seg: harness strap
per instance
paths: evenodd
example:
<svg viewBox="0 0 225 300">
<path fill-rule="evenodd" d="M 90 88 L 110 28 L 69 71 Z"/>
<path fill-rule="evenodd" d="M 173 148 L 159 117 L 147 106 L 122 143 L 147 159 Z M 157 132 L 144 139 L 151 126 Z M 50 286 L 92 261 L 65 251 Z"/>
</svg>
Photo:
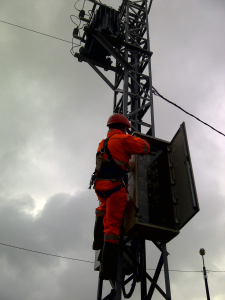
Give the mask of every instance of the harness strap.
<svg viewBox="0 0 225 300">
<path fill-rule="evenodd" d="M 99 216 L 104 217 L 106 213 L 105 211 L 101 211 L 97 209 L 96 208 L 96 212 L 95 212 L 97 216 Z"/>
<path fill-rule="evenodd" d="M 108 157 L 110 161 L 118 172 L 120 173 L 121 172 L 121 168 L 117 165 L 110 152 L 108 148 L 108 147 L 107 143 L 106 146 L 105 150 Z"/>
<path fill-rule="evenodd" d="M 99 177 L 100 180 L 101 178 L 99 175 L 101 174 L 104 180 L 105 179 L 114 180 L 114 178 L 106 178 L 108 177 L 115 176 L 116 181 L 117 180 L 121 180 L 123 182 L 122 183 L 121 187 L 125 187 L 125 188 L 127 192 L 127 189 L 125 181 L 127 181 L 126 175 L 126 171 L 122 169 L 119 165 L 123 165 L 123 167 L 125 163 L 128 167 L 129 170 L 129 164 L 128 166 L 125 162 L 119 161 L 115 161 L 112 156 L 108 148 L 108 141 L 113 135 L 111 137 L 107 138 L 104 140 L 102 148 L 97 153 L 97 157 L 101 154 L 106 153 L 108 157 L 109 161 L 112 165 L 115 170 L 115 174 L 113 171 L 112 173 L 114 174 L 110 174 L 112 172 L 107 172 L 106 173 L 109 173 L 104 175 L 102 174 L 101 173 L 101 169 L 102 162 L 98 162 L 98 164 L 96 159 L 96 167 L 95 171 L 92 175 L 90 182 L 89 189 L 91 189 L 91 187 Z M 108 197 L 104 197 L 104 196 L 102 197 L 106 198 Z M 105 173 L 105 172 L 102 172 L 103 173 Z M 101 195 L 99 195 L 100 196 L 101 198 Z"/>
<path fill-rule="evenodd" d="M 120 238 L 120 236 L 112 235 L 104 235 L 104 240 L 119 240 Z"/>
<path fill-rule="evenodd" d="M 119 167 L 120 165 L 126 167 L 124 168 L 129 168 L 129 164 L 126 163 L 126 162 L 118 160 L 114 160 Z M 110 162 L 110 160 L 106 158 L 102 158 L 104 157 L 101 158 L 103 163 L 106 162 Z M 100 150 L 99 152 L 97 152 L 96 156 L 100 155 L 101 154 Z"/>
<path fill-rule="evenodd" d="M 116 187 L 106 191 L 99 191 L 95 189 L 96 192 L 99 197 L 106 198 L 110 197 L 112 194 L 118 191 L 122 188 L 124 187 L 122 183 L 121 185 L 116 186 Z"/>
</svg>

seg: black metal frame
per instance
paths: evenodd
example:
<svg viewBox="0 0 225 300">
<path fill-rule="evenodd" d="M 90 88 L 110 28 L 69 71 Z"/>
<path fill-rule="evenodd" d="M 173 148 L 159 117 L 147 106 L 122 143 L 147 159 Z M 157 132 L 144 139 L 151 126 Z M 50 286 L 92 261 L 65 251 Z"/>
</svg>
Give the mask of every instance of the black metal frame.
<svg viewBox="0 0 225 300">
<path fill-rule="evenodd" d="M 142 127 L 147 127 L 148 130 L 146 134 L 155 136 L 154 123 L 153 98 L 152 91 L 151 66 L 151 58 L 152 52 L 150 51 L 149 32 L 148 17 L 147 0 L 141 1 L 128 1 L 124 0 L 120 8 L 122 24 L 124 24 L 124 38 L 126 45 L 123 45 L 119 50 L 119 52 L 132 67 L 132 69 L 126 68 L 126 66 L 117 61 L 117 70 L 115 78 L 114 105 L 114 112 L 122 113 L 130 119 L 132 128 L 132 131 L 136 131 L 143 132 Z M 151 124 L 144 122 L 143 119 L 149 109 L 150 111 Z"/>
<path fill-rule="evenodd" d="M 121 233 L 119 247 L 118 264 L 117 277 L 117 281 L 109 280 L 112 288 L 109 294 L 102 299 L 103 280 L 99 278 L 97 296 L 97 300 L 121 300 L 122 293 L 123 291 L 123 296 L 127 299 L 131 297 L 135 289 L 136 283 L 140 281 L 141 287 L 141 300 L 151 300 L 153 296 L 155 289 L 160 293 L 163 298 L 167 300 L 171 300 L 171 296 L 168 265 L 167 257 L 169 254 L 166 249 L 166 244 L 164 244 L 153 242 L 158 249 L 160 250 L 161 254 L 159 259 L 158 264 L 153 277 L 148 274 L 146 270 L 145 238 L 136 237 L 132 239 L 128 237 L 124 238 L 122 232 Z M 123 274 L 122 267 L 123 263 L 123 253 L 124 251 L 133 262 L 133 272 L 126 280 Z M 164 266 L 164 271 L 166 292 L 163 291 L 157 283 L 160 274 L 162 270 L 162 266 Z M 126 291 L 126 286 L 132 279 L 132 284 L 129 292 Z M 127 248 L 126 244 L 132 240 L 132 246 Z M 150 284 L 149 290 L 147 292 L 147 279 L 149 280 Z"/>
<path fill-rule="evenodd" d="M 85 38 L 87 34 L 100 43 L 116 61 L 116 65 L 112 66 L 96 61 L 84 54 L 76 53 L 74 55 L 78 60 L 87 62 L 108 85 L 114 92 L 114 98 L 113 111 L 124 114 L 131 122 L 131 128 L 130 133 L 134 131 L 142 132 L 147 129 L 146 135 L 155 136 L 153 101 L 151 67 L 151 56 L 149 34 L 148 15 L 150 11 L 153 0 L 148 5 L 148 0 L 123 0 L 122 4 L 119 9 L 121 24 L 121 34 L 122 38 L 119 39 L 94 29 L 89 26 L 84 27 L 84 32 L 83 37 L 77 37 L 81 42 L 85 42 Z M 162 252 L 153 279 L 146 271 L 146 258 L 145 239 L 138 237 L 132 239 L 132 255 L 127 249 L 126 245 L 132 238 L 127 237 L 124 239 L 122 230 L 119 245 L 117 280 L 116 282 L 110 281 L 112 288 L 108 295 L 102 299 L 102 295 L 103 281 L 99 278 L 98 285 L 97 300 L 121 300 L 122 290 L 127 299 L 132 295 L 133 291 L 125 292 L 125 285 L 133 279 L 133 286 L 139 281 L 141 285 L 141 300 L 151 300 L 155 289 L 167 300 L 171 299 L 168 264 L 167 257 L 166 244 L 161 244 L 153 242 L 157 248 Z M 130 277 L 125 281 L 122 274 L 123 251 L 130 255 L 135 269 Z M 157 285 L 157 281 L 163 265 L 164 265 L 164 270 L 166 293 Z M 115 80 L 114 84 L 107 78 L 99 68 L 106 70 L 110 70 L 115 72 Z M 89 0 L 93 5 L 90 18 L 87 24 L 88 26 L 91 22 L 95 11 L 98 6 L 102 4 L 94 0 Z M 143 121 L 144 116 L 151 119 L 151 123 Z M 147 291 L 147 278 L 151 283 L 148 293 Z M 149 117 L 145 114 L 150 111 Z"/>
<path fill-rule="evenodd" d="M 86 61 L 109 86 L 114 92 L 114 112 L 118 112 L 124 114 L 131 121 L 132 131 L 138 131 L 143 132 L 142 128 L 147 127 L 148 131 L 145 133 L 150 135 L 155 136 L 154 123 L 153 98 L 151 72 L 151 57 L 152 53 L 150 50 L 148 16 L 152 2 L 147 6 L 147 0 L 140 0 L 132 1 L 124 0 L 119 9 L 121 24 L 121 34 L 122 38 L 118 39 L 117 37 L 106 34 L 94 29 L 89 26 L 84 26 L 84 34 L 82 38 L 78 38 L 85 43 L 85 37 L 89 34 L 105 48 L 116 61 L 116 66 L 105 65 L 96 61 L 84 54 L 75 53 L 74 55 L 80 61 Z M 98 67 L 108 70 L 115 71 L 115 84 L 111 83 Z M 97 6 L 102 5 L 94 1 L 90 1 L 94 3 L 91 16 L 87 25 L 90 24 Z M 150 114 L 151 124 L 142 120 L 150 109 Z"/>
</svg>

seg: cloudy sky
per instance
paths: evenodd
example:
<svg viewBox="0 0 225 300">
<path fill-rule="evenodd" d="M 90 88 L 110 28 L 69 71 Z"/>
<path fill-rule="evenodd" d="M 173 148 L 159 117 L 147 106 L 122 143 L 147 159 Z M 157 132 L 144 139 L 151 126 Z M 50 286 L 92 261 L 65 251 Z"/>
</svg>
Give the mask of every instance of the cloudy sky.
<svg viewBox="0 0 225 300">
<path fill-rule="evenodd" d="M 64 0 L 31 1 L 1 0 L 0 27 L 0 59 L 1 63 L 0 106 L 0 262 L 1 300 L 47 300 L 92 299 L 96 297 L 98 273 L 93 271 L 94 253 L 91 249 L 95 208 L 98 204 L 93 191 L 87 190 L 89 179 L 94 167 L 96 149 L 100 140 L 105 137 L 107 130 L 105 125 L 113 106 L 113 95 L 109 88 L 87 64 L 78 62 L 70 53 L 72 34 L 74 26 L 69 16 L 75 14 L 74 1 Z M 154 0 L 149 18 L 151 42 L 153 85 L 162 95 L 217 129 L 224 133 L 225 98 L 225 3 L 220 0 L 169 0 Z M 182 122 L 185 120 L 199 201 L 201 210 L 195 217 L 168 246 L 172 299 L 202 300 L 206 298 L 202 272 L 177 272 L 182 271 L 202 271 L 202 263 L 198 250 L 202 247 L 206 249 L 205 263 L 208 270 L 208 280 L 211 300 L 224 300 L 225 258 L 224 250 L 225 220 L 225 153 L 225 137 L 217 133 L 158 97 L 154 97 L 156 137 L 170 141 Z M 147 241 L 147 269 L 156 268 L 159 255 L 151 243 Z M 2 243 L 32 250 L 86 261 L 70 260 L 7 247 Z M 1 21 L 11 23 L 66 40 L 62 41 L 6 24 Z M 122 0 L 104 1 L 117 9 Z M 138 287 L 131 299 L 140 299 Z M 156 291 L 154 300 L 162 299 Z M 81 9 L 83 0 L 76 6 Z M 159 281 L 164 286 L 162 274 Z"/>
</svg>

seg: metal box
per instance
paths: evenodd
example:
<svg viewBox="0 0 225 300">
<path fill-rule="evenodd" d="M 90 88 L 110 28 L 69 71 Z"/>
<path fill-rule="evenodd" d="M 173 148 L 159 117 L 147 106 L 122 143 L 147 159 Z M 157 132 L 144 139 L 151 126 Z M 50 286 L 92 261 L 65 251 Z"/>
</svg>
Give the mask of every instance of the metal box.
<svg viewBox="0 0 225 300">
<path fill-rule="evenodd" d="M 136 132 L 132 134 L 136 137 L 140 137 L 146 140 L 150 145 L 151 149 L 149 154 L 145 156 L 133 155 L 131 159 L 135 164 L 135 170 L 129 174 L 128 187 L 129 194 L 127 206 L 125 212 L 125 233 L 129 236 L 140 235 L 149 240 L 166 243 L 179 234 L 181 228 L 199 211 L 199 207 L 192 168 L 185 126 L 184 122 L 175 135 L 171 142 L 164 141 L 153 137 Z M 135 217 L 135 211 L 132 200 L 138 208 L 141 217 Z"/>
</svg>

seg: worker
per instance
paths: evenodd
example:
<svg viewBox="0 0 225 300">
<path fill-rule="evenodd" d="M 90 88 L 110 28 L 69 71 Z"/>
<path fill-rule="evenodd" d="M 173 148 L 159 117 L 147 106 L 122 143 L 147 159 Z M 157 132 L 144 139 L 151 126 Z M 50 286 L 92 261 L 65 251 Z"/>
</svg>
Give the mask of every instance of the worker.
<svg viewBox="0 0 225 300">
<path fill-rule="evenodd" d="M 129 161 L 132 154 L 145 155 L 149 153 L 150 149 L 148 142 L 142 139 L 126 133 L 127 129 L 131 127 L 129 120 L 121 114 L 115 113 L 109 117 L 107 124 L 109 128 L 107 136 L 107 139 L 101 141 L 98 148 L 96 158 L 96 168 L 92 178 L 92 183 L 94 183 L 94 188 L 100 202 L 100 206 L 96 210 L 96 218 L 94 232 L 93 250 L 98 250 L 103 248 L 99 277 L 106 280 L 111 279 L 116 279 L 117 251 L 120 233 L 119 233 L 122 222 L 124 211 L 127 201 L 127 175 L 129 168 Z"/>
</svg>

